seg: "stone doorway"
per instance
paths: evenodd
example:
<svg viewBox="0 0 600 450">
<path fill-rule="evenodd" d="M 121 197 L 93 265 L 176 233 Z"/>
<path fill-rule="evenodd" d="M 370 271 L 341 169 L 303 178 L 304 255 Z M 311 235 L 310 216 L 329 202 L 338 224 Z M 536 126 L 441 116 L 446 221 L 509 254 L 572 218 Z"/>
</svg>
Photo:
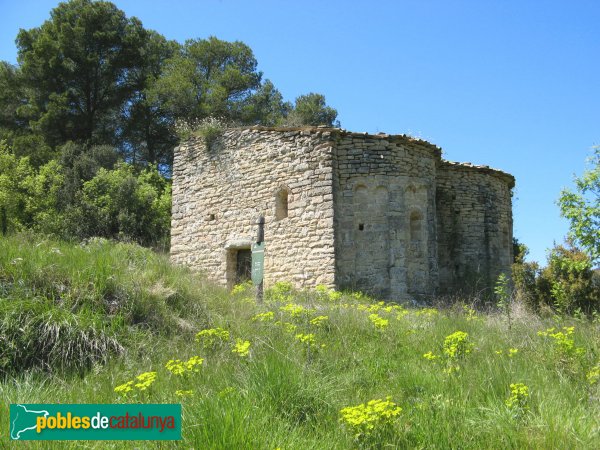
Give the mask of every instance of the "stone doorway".
<svg viewBox="0 0 600 450">
<path fill-rule="evenodd" d="M 242 283 L 251 279 L 251 260 L 252 258 L 250 249 L 238 249 L 236 257 L 236 284 Z"/>
<path fill-rule="evenodd" d="M 231 288 L 236 285 L 247 281 L 251 279 L 251 265 L 252 257 L 250 248 L 230 248 L 227 252 L 227 275 L 226 273 L 228 287 Z"/>
</svg>

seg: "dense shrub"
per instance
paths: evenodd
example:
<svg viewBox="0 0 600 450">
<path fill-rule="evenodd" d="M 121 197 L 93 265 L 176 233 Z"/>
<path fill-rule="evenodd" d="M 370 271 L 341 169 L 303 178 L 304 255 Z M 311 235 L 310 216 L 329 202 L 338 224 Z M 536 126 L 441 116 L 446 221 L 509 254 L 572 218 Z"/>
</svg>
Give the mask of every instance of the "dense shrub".
<svg viewBox="0 0 600 450">
<path fill-rule="evenodd" d="M 518 297 L 525 302 L 536 309 L 543 305 L 550 306 L 560 313 L 572 313 L 579 311 L 589 314 L 600 310 L 600 276 L 593 266 L 591 259 L 586 253 L 571 245 L 566 246 L 558 245 L 549 252 L 547 267 L 542 268 L 535 262 L 531 263 L 521 262 L 513 265 L 513 279 Z"/>
<path fill-rule="evenodd" d="M 167 249 L 170 225 L 171 193 L 170 183 L 158 173 L 155 167 L 148 167 L 138 175 L 130 164 L 118 164 L 114 170 L 100 169 L 95 177 L 84 183 L 81 192 L 71 213 L 69 222 L 73 235 L 80 237 L 89 237 L 96 236 L 132 240 L 143 245 L 159 245 Z"/>
<path fill-rule="evenodd" d="M 61 166 L 54 160 L 36 169 L 31 165 L 29 157 L 17 157 L 4 142 L 0 142 L 0 232 L 4 234 L 28 228 L 47 233 L 55 233 L 63 228 L 62 216 L 58 209 L 58 201 L 64 178 L 61 171 Z"/>
<path fill-rule="evenodd" d="M 32 166 L 28 157 L 17 157 L 4 142 L 0 142 L 0 233 L 5 234 L 28 229 L 66 239 L 79 240 L 95 236 L 136 242 L 148 246 L 168 248 L 170 223 L 171 191 L 170 181 L 163 177 L 154 165 L 138 171 L 130 164 L 122 163 L 115 165 L 108 149 L 102 146 L 92 147 L 85 155 L 80 153 L 76 145 L 66 145 L 63 149 L 63 165 L 55 159 L 38 168 Z"/>
</svg>

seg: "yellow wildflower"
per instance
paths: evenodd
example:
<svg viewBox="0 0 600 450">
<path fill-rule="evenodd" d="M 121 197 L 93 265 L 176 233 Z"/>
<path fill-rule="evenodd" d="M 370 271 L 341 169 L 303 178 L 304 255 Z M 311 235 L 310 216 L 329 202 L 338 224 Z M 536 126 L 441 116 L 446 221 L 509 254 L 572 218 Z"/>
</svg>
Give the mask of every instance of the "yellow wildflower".
<svg viewBox="0 0 600 450">
<path fill-rule="evenodd" d="M 324 348 L 325 344 L 318 345 L 314 334 L 310 333 L 306 334 L 300 333 L 301 334 L 296 334 L 295 338 L 303 344 L 307 345 L 308 348 L 319 348 L 317 347 Z"/>
<path fill-rule="evenodd" d="M 429 360 L 432 361 L 440 357 L 434 354 L 430 351 L 428 352 L 424 354 L 423 355 L 424 358 Z"/>
<path fill-rule="evenodd" d="M 396 319 L 398 320 L 402 320 L 405 316 L 409 314 L 407 310 L 402 310 L 396 314 Z"/>
<path fill-rule="evenodd" d="M 369 401 L 368 403 L 350 407 L 346 407 L 340 410 L 341 417 L 340 422 L 344 423 L 354 434 L 355 439 L 363 438 L 394 424 L 402 410 L 401 408 L 391 401 L 391 397 L 387 396 L 386 400 L 378 399 Z"/>
<path fill-rule="evenodd" d="M 252 281 L 248 281 L 243 283 L 235 285 L 232 290 L 231 293 L 234 295 L 240 294 L 244 294 L 251 290 L 253 286 Z"/>
<path fill-rule="evenodd" d="M 478 318 L 477 314 L 476 316 L 476 311 L 472 308 L 466 305 L 463 305 L 463 311 L 465 314 L 467 322 L 468 321 L 477 320 Z"/>
<path fill-rule="evenodd" d="M 385 302 L 381 301 L 379 303 L 373 304 L 367 306 L 366 311 L 372 313 L 376 313 L 383 309 L 385 305 Z"/>
<path fill-rule="evenodd" d="M 146 372 L 137 376 L 135 379 L 139 381 L 133 385 L 141 391 L 143 391 L 149 388 L 153 384 L 157 377 L 157 372 Z"/>
<path fill-rule="evenodd" d="M 574 326 L 569 327 L 562 327 L 562 331 L 555 331 L 555 328 L 549 328 L 544 331 L 538 331 L 537 335 L 552 338 L 554 343 L 555 351 L 562 356 L 567 357 L 573 357 L 582 355 L 586 350 L 582 347 L 575 347 L 575 342 L 573 337 L 574 331 Z"/>
<path fill-rule="evenodd" d="M 305 308 L 301 305 L 292 303 L 289 303 L 279 308 L 283 312 L 289 313 L 293 318 L 296 318 L 302 316 L 300 315 L 306 314 L 309 310 Z"/>
<path fill-rule="evenodd" d="M 173 374 L 179 376 L 184 374 L 185 373 L 185 369 L 182 361 L 178 359 L 174 360 L 170 360 L 165 364 L 165 368 Z"/>
<path fill-rule="evenodd" d="M 446 356 L 451 359 L 456 359 L 461 357 L 471 352 L 473 345 L 469 341 L 469 337 L 467 333 L 461 331 L 457 331 L 446 337 L 444 342 L 443 351 Z"/>
<path fill-rule="evenodd" d="M 424 316 L 430 318 L 439 314 L 438 310 L 434 308 L 423 308 L 415 313 L 416 316 Z"/>
<path fill-rule="evenodd" d="M 386 329 L 389 324 L 389 320 L 385 319 L 381 317 L 377 314 L 374 313 L 368 316 L 369 320 L 372 322 L 376 329 L 381 330 L 382 330 Z"/>
<path fill-rule="evenodd" d="M 522 383 L 515 383 L 510 385 L 511 393 L 509 397 L 505 402 L 509 408 L 513 408 L 526 409 L 528 406 L 529 390 L 528 386 L 527 386 Z"/>
<path fill-rule="evenodd" d="M 286 302 L 292 294 L 293 290 L 292 284 L 288 282 L 277 282 L 265 292 L 265 297 L 270 301 L 282 303 Z"/>
<path fill-rule="evenodd" d="M 194 391 L 192 390 L 176 390 L 175 393 L 177 396 L 182 397 L 190 397 L 194 395 Z"/>
<path fill-rule="evenodd" d="M 324 315 L 320 315 L 322 316 L 318 316 L 310 320 L 310 324 L 317 326 L 321 326 L 322 325 L 329 320 L 329 317 Z"/>
<path fill-rule="evenodd" d="M 220 327 L 215 328 L 202 330 L 196 334 L 196 341 L 200 343 L 203 348 L 213 348 L 229 340 L 230 335 L 228 331 Z"/>
<path fill-rule="evenodd" d="M 295 332 L 297 328 L 298 327 L 294 324 L 289 322 L 276 321 L 278 322 L 275 322 L 275 325 L 281 326 L 283 327 L 285 332 L 290 333 L 290 334 Z"/>
<path fill-rule="evenodd" d="M 329 292 L 328 297 L 328 298 L 330 302 L 334 302 L 339 301 L 342 297 L 342 293 L 334 290 L 333 290 Z"/>
<path fill-rule="evenodd" d="M 270 311 L 262 313 L 260 313 L 255 315 L 251 320 L 254 321 L 258 321 L 263 322 L 270 321 L 274 319 L 274 312 Z"/>
<path fill-rule="evenodd" d="M 589 384 L 592 385 L 597 384 L 600 379 L 600 363 L 599 363 L 586 374 L 586 378 Z"/>
<path fill-rule="evenodd" d="M 130 392 L 133 390 L 133 386 L 134 382 L 133 381 L 129 381 L 125 383 L 114 388 L 114 392 L 115 392 L 125 397 Z"/>
<path fill-rule="evenodd" d="M 199 366 L 203 364 L 204 359 L 199 357 L 200 356 L 192 356 L 185 364 L 186 370 L 189 372 L 199 373 L 200 368 Z"/>
<path fill-rule="evenodd" d="M 237 338 L 234 346 L 232 350 L 233 353 L 237 353 L 240 357 L 245 357 L 249 355 L 250 344 L 251 345 L 250 341 L 245 341 L 239 338 Z"/>
</svg>

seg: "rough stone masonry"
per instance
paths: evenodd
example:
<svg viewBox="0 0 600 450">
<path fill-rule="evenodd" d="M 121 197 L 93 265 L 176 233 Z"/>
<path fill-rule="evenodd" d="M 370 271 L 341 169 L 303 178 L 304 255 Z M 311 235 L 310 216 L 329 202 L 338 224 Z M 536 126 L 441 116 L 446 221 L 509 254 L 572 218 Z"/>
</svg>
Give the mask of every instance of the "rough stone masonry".
<svg viewBox="0 0 600 450">
<path fill-rule="evenodd" d="M 171 240 L 171 257 L 173 262 L 187 265 L 230 287 L 248 277 L 251 244 L 255 239 L 257 217 L 265 216 L 265 287 L 286 280 L 301 289 L 323 284 L 331 288 L 357 290 L 381 297 L 396 300 L 451 294 L 463 289 L 489 288 L 500 273 L 509 272 L 512 259 L 512 215 L 511 196 L 515 181 L 511 175 L 488 167 L 448 162 L 441 158 L 441 149 L 425 141 L 401 135 L 355 133 L 335 128 L 278 128 L 252 127 L 227 130 L 209 145 L 200 137 L 191 139 L 176 148 L 173 170 L 173 206 Z"/>
</svg>

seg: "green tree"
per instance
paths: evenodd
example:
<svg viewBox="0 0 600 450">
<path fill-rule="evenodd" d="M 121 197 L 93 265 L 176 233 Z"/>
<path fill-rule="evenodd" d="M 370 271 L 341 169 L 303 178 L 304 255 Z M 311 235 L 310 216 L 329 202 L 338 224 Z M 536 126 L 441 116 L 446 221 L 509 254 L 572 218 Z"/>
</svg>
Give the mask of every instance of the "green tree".
<svg viewBox="0 0 600 450">
<path fill-rule="evenodd" d="M 4 141 L 0 141 L 0 233 L 5 234 L 22 229 L 27 223 L 27 219 L 25 211 L 27 199 L 27 192 L 21 182 L 29 177 L 34 173 L 27 157 L 19 158 L 14 155 Z"/>
<path fill-rule="evenodd" d="M 29 157 L 17 157 L 5 143 L 0 141 L 0 233 L 5 234 L 27 228 L 31 228 L 41 232 L 61 235 L 63 230 L 63 216 L 59 209 L 59 199 L 63 181 L 61 168 L 57 161 L 51 161 L 37 169 L 30 164 Z"/>
<path fill-rule="evenodd" d="M 163 73 L 151 89 L 153 99 L 162 103 L 175 118 L 189 122 L 211 116 L 237 121 L 241 121 L 243 108 L 249 98 L 260 85 L 262 73 L 257 71 L 257 62 L 251 49 L 243 42 L 228 42 L 212 37 L 205 40 L 187 40 L 180 53 L 167 61 Z"/>
<path fill-rule="evenodd" d="M 296 126 L 308 125 L 313 126 L 323 125 L 331 127 L 335 126 L 340 127 L 339 121 L 336 120 L 337 116 L 337 110 L 327 105 L 323 95 L 315 93 L 310 93 L 296 98 L 294 107 L 288 116 L 286 122 L 287 125 Z"/>
<path fill-rule="evenodd" d="M 160 100 L 152 95 L 154 85 L 160 77 L 167 61 L 180 51 L 180 45 L 173 41 L 168 41 L 161 35 L 153 31 L 148 31 L 142 52 L 144 56 L 142 63 L 129 75 L 136 89 L 122 110 L 122 126 L 119 131 L 118 145 L 125 159 L 135 165 L 153 164 L 168 168 L 172 163 L 172 152 L 177 142 L 177 137 L 174 131 L 175 118 Z"/>
<path fill-rule="evenodd" d="M 513 251 L 513 263 L 521 264 L 524 263 L 525 258 L 529 253 L 529 248 L 524 244 L 520 242 L 517 238 L 513 237 L 512 245 Z"/>
<path fill-rule="evenodd" d="M 142 243 L 155 243 L 169 235 L 170 181 L 159 176 L 169 174 L 178 130 L 187 131 L 199 123 L 208 142 L 230 123 L 274 125 L 333 125 L 338 112 L 326 105 L 323 95 L 314 94 L 298 97 L 294 106 L 286 101 L 270 80 L 263 81 L 252 50 L 242 42 L 228 42 L 215 38 L 189 40 L 181 45 L 143 27 L 138 19 L 128 17 L 111 2 L 99 0 L 68 0 L 57 5 L 41 26 L 19 32 L 17 37 L 18 65 L 0 62 L 0 231 L 4 233 L 24 228 L 78 238 L 96 235 L 136 240 Z M 128 164 L 116 166 L 120 159 Z"/>
<path fill-rule="evenodd" d="M 65 237 L 65 218 L 63 212 L 59 206 L 64 180 L 64 176 L 59 162 L 55 160 L 51 160 L 29 176 L 22 183 L 27 193 L 25 206 L 25 210 L 28 216 L 29 222 L 29 227 L 36 231 L 57 236 Z"/>
<path fill-rule="evenodd" d="M 149 166 L 138 174 L 131 164 L 121 163 L 112 170 L 100 169 L 94 178 L 84 183 L 75 208 L 71 210 L 70 219 L 71 232 L 80 237 L 99 236 L 118 239 L 131 239 L 143 245 L 166 245 L 170 224 L 171 192 L 170 184 L 159 173 L 155 167 Z"/>
<path fill-rule="evenodd" d="M 21 120 L 17 114 L 18 109 L 24 103 L 24 93 L 22 87 L 22 82 L 19 68 L 1 60 L 0 63 L 0 130 L 14 130 L 25 127 L 27 125 L 25 121 Z"/>
<path fill-rule="evenodd" d="M 569 236 L 585 250 L 595 262 L 600 261 L 600 147 L 596 147 L 593 155 L 590 159 L 590 166 L 581 177 L 575 177 L 575 191 L 564 189 L 558 199 L 561 215 L 570 221 L 570 229 Z"/>
<path fill-rule="evenodd" d="M 50 146 L 61 145 L 69 140 L 94 143 L 111 143 L 114 139 L 119 111 L 134 89 L 130 75 L 143 59 L 142 50 L 146 34 L 140 21 L 135 18 L 129 18 L 111 2 L 84 0 L 72 0 L 60 4 L 51 11 L 51 18 L 36 28 L 20 31 L 17 37 L 18 57 L 25 85 L 30 88 L 28 102 L 29 109 L 34 117 L 33 126 L 41 131 Z"/>
<path fill-rule="evenodd" d="M 113 147 L 108 145 L 90 145 L 83 143 L 68 142 L 59 148 L 59 160 L 64 181 L 61 189 L 60 202 L 61 209 L 66 210 L 75 202 L 76 198 L 84 183 L 92 179 L 101 168 L 112 170 L 119 160 L 119 156 Z"/>
<path fill-rule="evenodd" d="M 270 80 L 266 80 L 255 93 L 249 97 L 242 109 L 242 120 L 243 124 L 273 126 L 280 125 L 288 115 L 293 108 L 290 102 L 285 102 L 281 93 Z"/>
<path fill-rule="evenodd" d="M 589 314 L 595 311 L 600 311 L 600 277 L 593 269 L 593 265 L 589 255 L 567 242 L 567 245 L 556 245 L 549 251 L 547 266 L 542 268 L 536 263 L 520 262 L 512 265 L 512 275 L 516 290 L 517 298 L 535 309 L 543 305 L 550 306 L 561 314 L 572 313 L 579 310 Z"/>
<path fill-rule="evenodd" d="M 32 166 L 38 167 L 47 162 L 54 156 L 52 150 L 45 142 L 43 136 L 31 128 L 29 123 L 32 111 L 27 102 L 30 91 L 25 85 L 21 69 L 6 62 L 0 62 L 0 139 L 5 139 L 15 156 L 29 156 Z"/>
<path fill-rule="evenodd" d="M 595 277 L 592 262 L 588 254 L 568 243 L 568 246 L 557 245 L 549 252 L 548 265 L 541 272 L 537 284 L 538 290 L 545 299 L 561 313 L 570 313 L 578 308 L 588 313 L 600 309 L 600 286 L 594 281 Z"/>
</svg>

